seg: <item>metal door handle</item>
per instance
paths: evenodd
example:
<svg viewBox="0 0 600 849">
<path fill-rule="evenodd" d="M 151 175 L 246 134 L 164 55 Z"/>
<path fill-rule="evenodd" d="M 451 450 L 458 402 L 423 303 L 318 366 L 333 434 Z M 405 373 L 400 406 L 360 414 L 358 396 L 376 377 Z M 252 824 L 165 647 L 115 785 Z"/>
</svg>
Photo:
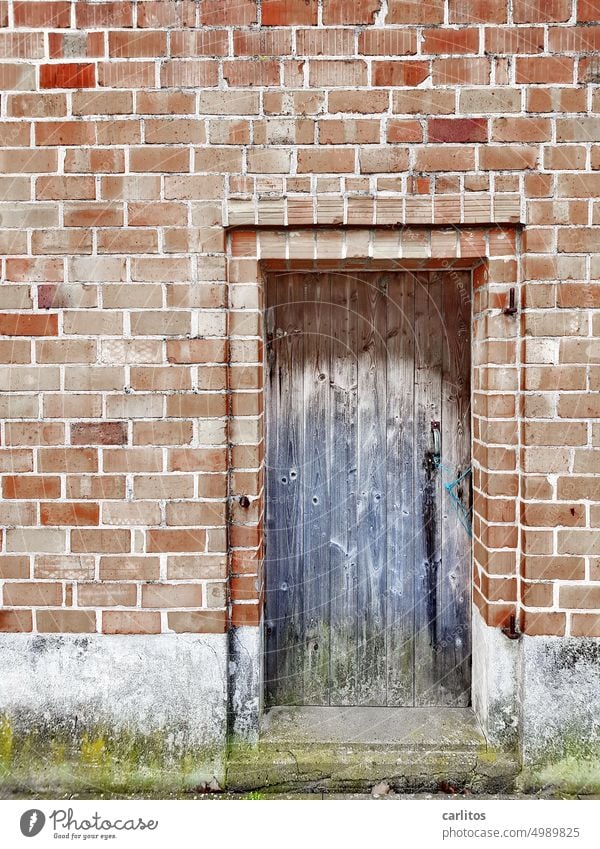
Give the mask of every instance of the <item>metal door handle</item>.
<svg viewBox="0 0 600 849">
<path fill-rule="evenodd" d="M 432 435 L 433 447 L 432 453 L 433 457 L 439 460 L 441 453 L 441 430 L 439 421 L 431 421 L 431 431 Z"/>
</svg>

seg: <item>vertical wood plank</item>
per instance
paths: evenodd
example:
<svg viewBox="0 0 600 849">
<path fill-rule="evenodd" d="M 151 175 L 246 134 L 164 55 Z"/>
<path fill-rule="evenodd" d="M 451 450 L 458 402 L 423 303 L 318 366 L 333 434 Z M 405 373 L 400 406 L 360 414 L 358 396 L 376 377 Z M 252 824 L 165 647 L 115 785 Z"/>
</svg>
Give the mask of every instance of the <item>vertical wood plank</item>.
<svg viewBox="0 0 600 849">
<path fill-rule="evenodd" d="M 269 285 L 269 295 L 275 304 L 270 345 L 268 387 L 269 440 L 268 444 L 267 543 L 266 561 L 267 583 L 267 691 L 269 704 L 302 704 L 304 672 L 303 654 L 304 636 L 303 609 L 303 519 L 302 472 L 304 461 L 303 403 L 303 370 L 304 344 L 302 314 L 297 305 L 297 278 L 293 275 L 277 276 Z"/>
<path fill-rule="evenodd" d="M 386 624 L 385 619 L 386 599 L 386 522 L 387 518 L 386 497 L 387 492 L 386 479 L 386 289 L 381 277 L 369 278 L 364 274 L 359 281 L 358 290 L 359 334 L 358 343 L 358 467 L 357 494 L 358 576 L 358 703 L 364 705 L 386 705 Z"/>
<path fill-rule="evenodd" d="M 415 280 L 415 432 L 414 436 L 415 502 L 415 666 L 414 673 L 416 705 L 433 705 L 439 702 L 438 656 L 440 639 L 440 624 L 438 620 L 438 602 L 441 580 L 441 529 L 440 516 L 441 494 L 441 475 L 433 460 L 431 421 L 441 421 L 442 322 L 441 317 L 441 283 L 438 275 L 416 275 Z"/>
<path fill-rule="evenodd" d="M 357 280 L 352 274 L 332 276 L 331 285 L 331 338 L 330 357 L 331 414 L 330 423 L 331 467 L 330 478 L 331 500 L 330 560 L 331 576 L 331 656 L 330 661 L 331 703 L 335 705 L 355 705 L 357 701 L 356 683 L 357 667 L 357 546 L 356 523 L 357 443 Z"/>
<path fill-rule="evenodd" d="M 440 689 L 440 703 L 463 707 L 470 703 L 470 672 L 471 544 L 469 535 L 459 515 L 459 509 L 447 492 L 443 490 L 442 517 L 442 575 L 441 590 L 438 600 L 438 616 L 441 638 L 439 657 Z M 444 334 L 442 380 L 442 465 L 444 484 L 456 480 L 469 468 L 471 451 L 470 420 L 470 331 L 471 296 L 470 274 L 463 272 L 454 272 L 445 276 L 442 287 Z M 471 503 L 471 479 L 469 474 L 453 492 L 468 511 Z"/>
<path fill-rule="evenodd" d="M 414 616 L 413 555 L 414 537 L 413 470 L 414 350 L 413 328 L 414 314 L 414 288 L 412 275 L 406 273 L 389 275 L 387 309 L 387 507 L 387 587 L 386 610 L 387 648 L 387 705 L 392 706 L 412 706 L 414 698 L 413 679 L 414 649 Z"/>
<path fill-rule="evenodd" d="M 304 301 L 301 305 L 304 325 L 304 461 L 303 514 L 304 518 L 303 543 L 304 658 L 304 704 L 321 705 L 329 703 L 329 656 L 330 579 L 329 546 L 331 518 L 329 441 L 330 403 L 331 394 L 329 369 L 330 359 L 330 277 L 326 275 L 304 275 Z"/>
<path fill-rule="evenodd" d="M 278 566 L 276 556 L 279 546 L 277 538 L 276 518 L 276 506 L 279 498 L 277 480 L 274 474 L 274 465 L 276 461 L 279 430 L 278 426 L 279 392 L 277 345 L 274 340 L 277 321 L 277 290 L 273 276 L 269 276 L 266 281 L 265 348 L 266 373 L 265 386 L 266 448 L 265 501 L 265 552 L 264 557 L 265 581 L 265 699 L 268 707 L 277 703 L 277 681 L 279 664 L 278 649 L 279 630 L 278 613 Z"/>
</svg>

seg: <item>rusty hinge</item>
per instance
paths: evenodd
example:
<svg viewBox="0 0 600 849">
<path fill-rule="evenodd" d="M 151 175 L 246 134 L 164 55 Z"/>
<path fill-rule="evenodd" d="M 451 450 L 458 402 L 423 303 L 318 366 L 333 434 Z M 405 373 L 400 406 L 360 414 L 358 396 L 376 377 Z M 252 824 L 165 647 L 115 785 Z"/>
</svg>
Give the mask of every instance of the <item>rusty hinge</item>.
<svg viewBox="0 0 600 849">
<path fill-rule="evenodd" d="M 519 639 L 521 635 L 520 631 L 517 626 L 517 621 L 516 614 L 512 613 L 509 617 L 508 624 L 504 626 L 501 630 L 506 637 L 511 640 L 515 640 Z"/>
</svg>

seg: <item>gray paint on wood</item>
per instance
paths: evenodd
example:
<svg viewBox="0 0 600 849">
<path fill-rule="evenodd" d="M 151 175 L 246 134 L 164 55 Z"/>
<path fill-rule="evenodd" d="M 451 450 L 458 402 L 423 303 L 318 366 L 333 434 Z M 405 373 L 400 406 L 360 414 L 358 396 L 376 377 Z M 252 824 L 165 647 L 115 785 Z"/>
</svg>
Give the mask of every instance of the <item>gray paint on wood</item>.
<svg viewBox="0 0 600 849">
<path fill-rule="evenodd" d="M 304 698 L 306 703 L 316 705 L 329 703 L 329 607 L 330 601 L 329 570 L 329 547 L 331 511 L 338 508 L 330 500 L 329 474 L 330 470 L 330 453 L 329 434 L 331 393 L 329 384 L 330 336 L 330 303 L 331 281 L 328 275 L 304 275 L 304 300 L 302 307 L 304 334 L 304 451 L 301 475 L 303 479 L 303 559 L 302 594 L 304 613 Z"/>
<path fill-rule="evenodd" d="M 462 273 L 460 291 L 455 289 L 458 277 L 393 272 L 384 274 L 288 274 L 271 278 L 268 285 L 267 476 L 267 699 L 269 704 L 358 705 L 468 704 L 469 697 L 469 607 L 470 541 L 441 487 L 453 470 L 467 467 L 470 452 L 469 395 L 469 275 Z M 442 421 L 442 469 L 432 459 L 431 421 Z M 462 497 L 470 499 L 470 480 L 466 480 Z"/>
<path fill-rule="evenodd" d="M 268 296 L 274 315 L 268 316 L 268 327 L 272 326 L 272 337 L 268 343 L 267 418 L 267 454 L 269 458 L 266 562 L 267 588 L 267 674 L 271 703 L 287 703 L 288 699 L 303 699 L 304 631 L 302 582 L 304 569 L 303 512 L 304 428 L 303 366 L 305 343 L 302 314 L 297 305 L 297 279 L 292 276 L 269 279 Z"/>
<path fill-rule="evenodd" d="M 415 665 L 414 669 L 415 701 L 417 705 L 437 704 L 439 696 L 439 656 L 440 630 L 438 601 L 442 582 L 441 567 L 442 563 L 440 515 L 441 493 L 441 474 L 434 461 L 432 423 L 441 421 L 441 376 L 442 354 L 441 285 L 438 276 L 418 275 L 415 280 L 415 454 L 414 458 L 415 516 L 415 559 L 414 563 L 415 585 Z"/>
<path fill-rule="evenodd" d="M 358 651 L 357 684 L 359 705 L 381 705 L 386 703 L 386 637 L 385 606 L 387 587 L 386 531 L 387 527 L 386 492 L 386 368 L 387 360 L 385 347 L 386 309 L 386 288 L 385 277 L 381 275 L 357 280 L 359 323 L 358 346 L 358 463 L 357 500 L 358 571 Z"/>
<path fill-rule="evenodd" d="M 330 657 L 331 705 L 357 705 L 357 682 L 358 634 L 357 601 L 358 591 L 356 514 L 357 506 L 357 423 L 358 383 L 357 357 L 358 309 L 356 281 L 349 275 L 339 275 L 332 280 L 331 293 L 331 360 L 330 369 L 331 404 L 330 431 L 331 461 L 330 484 L 331 511 L 330 550 Z"/>
<path fill-rule="evenodd" d="M 387 324 L 387 490 L 388 494 L 387 561 L 387 597 L 386 618 L 388 663 L 387 668 L 387 704 L 391 706 L 412 705 L 414 696 L 413 667 L 414 659 L 413 625 L 414 609 L 414 513 L 413 509 L 414 351 L 413 318 L 414 310 L 414 280 L 410 274 L 390 274 L 388 282 Z"/>
<path fill-rule="evenodd" d="M 470 645 L 471 573 L 470 547 L 465 544 L 465 528 L 459 517 L 458 507 L 445 492 L 442 504 L 442 522 L 443 580 L 438 601 L 441 642 L 439 653 L 440 700 L 449 705 L 466 706 L 469 702 L 469 693 L 463 683 L 470 680 Z M 471 312 L 470 277 L 467 273 L 453 272 L 449 285 L 442 284 L 443 323 L 442 408 L 443 435 L 441 460 L 444 482 L 449 483 L 460 478 L 470 465 L 470 316 Z M 471 504 L 470 475 L 452 491 L 469 512 Z"/>
</svg>

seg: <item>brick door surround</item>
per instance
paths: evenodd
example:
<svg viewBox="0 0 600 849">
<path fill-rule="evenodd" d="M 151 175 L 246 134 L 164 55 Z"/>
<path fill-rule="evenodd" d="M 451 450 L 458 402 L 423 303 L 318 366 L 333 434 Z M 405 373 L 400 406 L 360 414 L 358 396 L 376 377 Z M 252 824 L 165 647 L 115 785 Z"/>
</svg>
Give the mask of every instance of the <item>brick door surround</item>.
<svg viewBox="0 0 600 849">
<path fill-rule="evenodd" d="M 501 395 L 502 403 L 491 393 L 509 365 L 519 365 L 520 313 L 505 313 L 512 302 L 519 305 L 519 226 L 512 223 L 387 226 L 357 225 L 286 226 L 283 221 L 277 227 L 270 209 L 270 226 L 239 224 L 229 228 L 227 238 L 230 329 L 229 484 L 231 613 L 233 626 L 259 626 L 262 621 L 263 595 L 263 571 L 262 567 L 264 500 L 263 339 L 264 279 L 268 272 L 335 269 L 356 272 L 371 270 L 437 270 L 450 275 L 453 269 L 472 269 L 472 368 L 474 532 L 473 537 L 473 600 L 486 624 L 500 628 L 519 621 L 522 627 L 528 627 L 519 605 L 519 517 L 518 438 L 519 385 Z M 240 467 L 238 458 L 250 456 L 242 441 L 248 438 L 250 421 L 258 438 L 254 469 Z M 514 518 L 508 522 L 500 515 L 504 489 L 515 503 Z M 237 357 L 253 339 L 258 360 L 251 365 Z M 250 418 L 242 396 L 256 395 L 255 415 Z M 245 488 L 251 474 L 255 476 L 255 491 L 249 495 Z M 238 201 L 233 219 L 236 223 L 243 214 Z M 503 361 L 498 360 L 500 347 L 504 352 Z"/>
</svg>

